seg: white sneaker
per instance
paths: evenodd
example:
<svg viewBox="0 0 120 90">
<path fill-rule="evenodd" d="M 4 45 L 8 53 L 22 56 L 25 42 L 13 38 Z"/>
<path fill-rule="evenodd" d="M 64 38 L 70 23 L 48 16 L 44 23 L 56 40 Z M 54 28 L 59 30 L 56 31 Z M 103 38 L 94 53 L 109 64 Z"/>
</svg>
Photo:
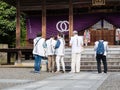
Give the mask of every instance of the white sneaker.
<svg viewBox="0 0 120 90">
<path fill-rule="evenodd" d="M 54 72 L 57 73 L 61 73 L 58 71 Z"/>
<path fill-rule="evenodd" d="M 77 72 L 75 73 L 79 73 L 81 72 Z"/>
</svg>

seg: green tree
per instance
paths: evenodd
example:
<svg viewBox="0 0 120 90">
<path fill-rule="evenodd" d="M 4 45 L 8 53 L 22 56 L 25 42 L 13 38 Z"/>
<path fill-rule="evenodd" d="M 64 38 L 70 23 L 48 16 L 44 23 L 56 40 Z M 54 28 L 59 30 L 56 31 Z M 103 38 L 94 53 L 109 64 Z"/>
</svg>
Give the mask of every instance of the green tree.
<svg viewBox="0 0 120 90">
<path fill-rule="evenodd" d="M 0 43 L 6 43 L 11 47 L 15 46 L 15 37 L 16 23 L 16 8 L 2 1 L 0 1 Z M 23 17 L 25 15 L 21 15 L 21 40 L 23 44 L 24 42 L 23 43 L 24 40 L 26 35 L 24 34 L 26 34 L 25 31 L 25 22 L 23 21 L 25 21 Z"/>
</svg>

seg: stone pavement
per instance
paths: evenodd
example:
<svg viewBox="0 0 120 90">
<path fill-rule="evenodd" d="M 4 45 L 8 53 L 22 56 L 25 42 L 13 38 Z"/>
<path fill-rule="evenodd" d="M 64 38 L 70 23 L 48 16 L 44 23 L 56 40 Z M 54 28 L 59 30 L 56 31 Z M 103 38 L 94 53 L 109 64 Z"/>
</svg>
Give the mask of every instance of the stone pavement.
<svg viewBox="0 0 120 90">
<path fill-rule="evenodd" d="M 49 77 L 43 80 L 34 82 L 27 83 L 22 85 L 18 85 L 16 86 L 3 89 L 1 90 L 97 90 L 100 86 L 107 78 L 110 74 L 109 73 L 107 74 L 101 73 L 103 74 L 99 74 L 96 72 L 81 72 L 79 73 L 69 73 L 59 74 L 55 76 Z"/>
</svg>

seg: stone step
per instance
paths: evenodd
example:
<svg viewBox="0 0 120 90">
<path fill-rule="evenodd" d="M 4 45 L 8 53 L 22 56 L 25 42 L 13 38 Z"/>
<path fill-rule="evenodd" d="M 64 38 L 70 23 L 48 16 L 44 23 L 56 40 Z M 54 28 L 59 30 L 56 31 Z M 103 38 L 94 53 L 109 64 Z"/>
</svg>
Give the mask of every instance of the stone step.
<svg viewBox="0 0 120 90">
<path fill-rule="evenodd" d="M 86 61 L 81 60 L 82 63 L 91 63 L 98 62 L 95 60 L 92 61 L 88 60 L 84 60 Z M 120 61 L 117 61 L 107 60 L 108 63 L 120 63 Z M 71 63 L 71 61 L 65 61 L 67 64 L 67 62 Z M 101 62 L 102 64 L 102 61 Z"/>
<path fill-rule="evenodd" d="M 112 54 L 120 54 L 120 51 L 118 50 L 114 51 L 108 51 L 107 53 L 111 55 Z M 95 51 L 85 51 L 81 53 L 82 55 L 87 54 L 95 54 Z M 67 53 L 65 50 L 65 54 L 66 54 L 69 55 L 67 54 L 71 55 L 71 51 L 67 51 Z"/>
<path fill-rule="evenodd" d="M 95 54 L 85 54 L 83 55 L 82 53 L 81 58 L 96 58 Z M 119 58 L 120 60 L 120 54 L 107 54 L 106 57 L 109 58 Z M 71 58 L 72 57 L 71 54 L 67 54 L 69 55 L 65 54 L 64 58 Z"/>
<path fill-rule="evenodd" d="M 110 49 L 109 48 L 108 53 L 112 54 L 110 53 L 116 53 L 120 54 L 120 48 L 115 48 L 117 49 Z M 86 49 L 81 53 L 84 54 L 89 53 L 89 52 L 94 54 L 95 53 L 94 49 Z M 68 49 L 65 50 L 66 54 L 70 54 L 71 52 L 71 50 L 70 49 L 66 50 Z"/>
<path fill-rule="evenodd" d="M 81 68 L 80 71 L 96 71 L 97 73 L 97 69 L 95 68 L 87 69 L 89 68 Z M 120 72 L 120 69 L 109 69 L 108 72 Z M 65 71 L 71 71 L 69 69 Z M 103 69 L 102 68 L 102 70 L 103 70 Z"/>
<path fill-rule="evenodd" d="M 82 56 L 81 61 L 96 61 L 96 58 L 94 57 L 85 57 L 83 58 Z M 107 61 L 120 61 L 120 58 L 118 57 L 107 57 Z M 66 58 L 65 56 L 64 61 L 71 61 L 71 58 Z"/>
<path fill-rule="evenodd" d="M 97 64 L 95 56 L 94 46 L 87 46 L 89 47 L 84 47 L 84 51 L 82 52 L 81 59 L 81 70 L 89 71 L 89 70 L 93 71 L 91 70 L 97 70 Z M 120 71 L 120 46 L 110 46 L 108 50 L 107 58 L 108 70 L 109 71 Z M 70 70 L 71 62 L 71 49 L 69 48 L 68 47 L 65 51 L 65 64 L 67 69 L 68 67 L 68 70 Z M 102 67 L 103 69 L 103 66 L 101 63 Z"/>
<path fill-rule="evenodd" d="M 97 65 L 81 65 L 81 68 L 97 68 Z M 120 69 L 120 66 L 116 65 L 108 65 L 106 66 L 110 69 L 114 68 L 115 69 Z M 70 67 L 72 66 L 67 66 L 66 64 L 66 67 Z M 103 65 L 101 65 L 101 68 L 103 68 Z"/>
<path fill-rule="evenodd" d="M 86 62 L 81 62 L 81 66 L 88 65 L 97 65 L 97 62 L 88 62 L 90 63 Z M 116 67 L 120 67 L 120 63 L 116 62 L 108 62 L 106 63 L 110 66 L 114 66 L 115 64 Z M 68 62 L 64 64 L 67 66 L 71 66 L 71 64 L 72 63 Z"/>
<path fill-rule="evenodd" d="M 80 69 L 82 71 L 97 71 L 97 66 L 95 65 L 90 66 L 92 65 L 84 65 L 86 66 L 81 66 Z M 116 67 L 116 65 L 112 66 L 108 65 L 108 72 L 111 71 L 120 71 L 120 67 Z M 71 69 L 71 67 L 69 66 L 64 67 L 66 68 L 66 71 L 70 71 Z M 103 67 L 103 65 L 101 65 L 101 69 L 104 70 Z M 62 71 L 62 66 L 61 69 Z"/>
</svg>

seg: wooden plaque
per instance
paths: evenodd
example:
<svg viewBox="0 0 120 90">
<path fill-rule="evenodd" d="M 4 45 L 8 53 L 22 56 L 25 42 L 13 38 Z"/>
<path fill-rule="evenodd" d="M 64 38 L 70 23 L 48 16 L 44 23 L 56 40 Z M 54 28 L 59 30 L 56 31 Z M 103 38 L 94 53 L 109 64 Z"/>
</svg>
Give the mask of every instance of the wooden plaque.
<svg viewBox="0 0 120 90">
<path fill-rule="evenodd" d="M 105 0 L 92 0 L 92 4 L 93 6 L 100 5 L 105 5 Z"/>
</svg>

